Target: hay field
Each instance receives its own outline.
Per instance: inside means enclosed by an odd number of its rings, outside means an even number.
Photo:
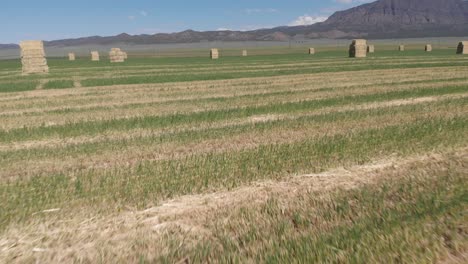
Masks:
[[[391,50],[381,51],[364,59],[348,59],[346,50],[317,51],[317,55],[290,54],[226,57],[213,61],[207,57],[144,59],[130,57],[126,63],[111,65],[104,56],[99,63],[78,57],[74,62],[58,59],[49,59],[50,75],[21,76],[19,60],[0,61],[0,263],[154,263],[255,263],[259,262],[278,263],[364,263],[392,262],[401,263],[464,263],[468,255],[468,57],[454,55],[454,50],[436,50],[429,54],[421,50],[410,50],[403,53]]]

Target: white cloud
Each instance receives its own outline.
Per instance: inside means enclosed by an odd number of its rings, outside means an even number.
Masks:
[[[324,16],[314,16],[304,15],[299,17],[298,18],[287,25],[292,26],[296,26],[311,25],[316,23],[325,21],[328,18]]]
[[[222,28],[218,28],[217,31],[231,31],[231,29],[227,28],[220,27]]]
[[[140,15],[144,17],[148,16],[148,13],[145,11],[140,11]]]

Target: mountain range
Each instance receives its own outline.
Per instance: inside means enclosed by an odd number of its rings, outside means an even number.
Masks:
[[[379,0],[374,2],[365,4],[343,11],[336,12],[324,22],[306,26],[280,27],[247,31],[210,31],[200,32],[191,30],[175,33],[160,33],[152,35],[130,35],[125,33],[115,36],[106,37],[96,36],[73,39],[58,40],[45,42],[45,46],[60,46],[103,45],[115,43],[138,44],[187,43],[210,41],[287,41],[291,39],[344,38],[366,38],[375,39],[421,37],[447,37],[468,36],[468,1],[464,0]],[[10,48],[16,45],[8,44],[0,45],[0,48]]]

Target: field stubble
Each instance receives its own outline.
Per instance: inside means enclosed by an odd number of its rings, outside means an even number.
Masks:
[[[271,263],[300,262],[410,262],[465,261],[467,249],[466,213],[467,208],[468,60],[436,53],[404,57],[389,52],[358,61],[334,57],[303,57],[298,55],[256,56],[245,58],[223,58],[216,62],[198,58],[162,60],[161,65],[152,65],[154,60],[137,60],[112,68],[105,63],[88,69],[88,63],[79,60],[75,63],[51,60],[51,73],[47,81],[35,76],[17,82],[10,67],[0,74],[0,235],[0,262],[91,262],[100,261],[143,262],[267,262]],[[34,90],[41,81],[43,90]]]

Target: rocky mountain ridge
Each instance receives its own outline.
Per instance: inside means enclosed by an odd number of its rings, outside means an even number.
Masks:
[[[152,35],[130,35],[125,33],[115,36],[104,37],[96,36],[73,39],[58,40],[46,42],[46,46],[57,46],[104,45],[116,43],[139,44],[190,43],[216,41],[286,41],[299,38],[306,39],[329,38],[333,39],[354,38],[364,37],[374,39],[420,37],[449,37],[468,36],[468,1],[462,0],[380,0],[335,13],[324,22],[306,26],[282,27],[249,31],[210,31],[200,32],[191,30],[175,33],[160,33]],[[0,45],[0,48],[11,48],[11,45]]]

